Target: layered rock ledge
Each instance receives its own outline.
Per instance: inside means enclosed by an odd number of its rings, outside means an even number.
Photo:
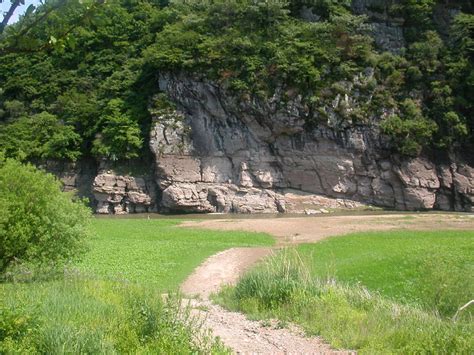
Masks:
[[[142,163],[142,174],[122,173],[101,164],[92,183],[92,197],[97,213],[173,212],[272,213],[322,213],[332,209],[349,209],[376,206],[401,210],[427,210],[431,209],[465,211],[473,211],[474,199],[474,170],[472,166],[472,157],[424,155],[414,158],[405,158],[392,154],[388,143],[378,130],[376,125],[357,126],[340,124],[335,109],[343,100],[352,105],[357,105],[357,101],[351,97],[337,98],[327,110],[328,122],[309,129],[304,125],[308,111],[299,96],[284,101],[278,90],[272,99],[265,101],[237,98],[213,82],[181,75],[162,75],[159,81],[160,88],[177,106],[176,111],[154,117],[149,145],[154,157],[151,162]],[[83,181],[72,173],[63,174],[69,189],[74,188],[74,181]]]

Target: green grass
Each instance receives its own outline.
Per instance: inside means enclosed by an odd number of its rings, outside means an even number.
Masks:
[[[284,322],[290,321],[300,324],[309,334],[320,335],[335,348],[352,349],[365,353],[472,353],[474,349],[474,326],[472,310],[463,312],[455,322],[450,318],[458,307],[472,299],[473,231],[460,232],[392,232],[357,234],[329,239],[321,243],[285,250],[245,275],[236,286],[225,289],[215,298],[219,303],[233,310],[245,312],[251,317],[257,319],[277,318]]]
[[[66,269],[66,276],[58,278],[57,274],[31,274],[20,269],[14,279],[30,281],[17,283],[0,283],[0,353],[43,353],[52,354],[75,353],[128,353],[139,354],[162,353],[169,354],[210,353],[226,353],[227,349],[213,337],[204,331],[200,322],[189,315],[190,309],[181,305],[177,296],[167,301],[162,300],[162,293],[176,290],[180,283],[207,257],[221,250],[238,246],[272,245],[274,241],[269,235],[240,232],[223,232],[176,228],[180,220],[110,219],[97,218],[91,223],[96,235],[90,242],[90,250],[83,260]]]
[[[93,275],[103,278],[125,280],[152,285],[156,288],[163,291],[174,290],[201,263],[208,257],[220,251],[233,247],[241,247],[267,245],[272,245],[275,241],[269,236],[264,234],[241,232],[225,232],[177,227],[179,220],[114,219],[106,219],[98,218],[93,221],[93,227],[97,236],[91,240],[91,249],[82,262],[77,265],[82,273]]]
[[[316,244],[299,246],[298,251],[313,276],[323,279],[333,278],[340,282],[362,285],[370,290],[379,292],[384,296],[404,303],[417,304],[437,310],[443,315],[452,316],[459,307],[474,298],[474,231],[431,231],[427,232],[398,231],[394,232],[378,232],[353,234],[346,236],[331,238]]]
[[[225,353],[226,349],[207,332],[202,329],[200,321],[191,317],[189,307],[183,307],[177,298],[163,299],[157,290],[133,284],[114,281],[90,280],[74,277],[68,277],[60,281],[41,282],[21,284],[0,284],[0,353],[31,353],[54,354],[75,353],[79,354],[126,353],[140,354],[161,353],[177,354],[200,353]]]

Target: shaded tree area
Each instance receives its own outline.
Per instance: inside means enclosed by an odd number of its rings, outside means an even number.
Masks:
[[[148,2],[114,2],[94,7],[95,2],[89,5],[73,0],[51,12],[46,20],[38,23],[29,35],[16,44],[17,32],[21,31],[22,21],[6,29],[5,36],[6,47],[16,49],[4,51],[0,65],[0,94],[2,126],[0,130],[1,147],[10,156],[23,159],[50,158],[76,159],[80,156],[95,154],[109,159],[130,158],[137,156],[142,146],[149,118],[146,106],[151,79],[143,78],[141,51],[152,41],[153,35],[150,22],[160,11],[160,7]],[[110,134],[118,124],[123,127]]]
[[[326,0],[317,2],[297,1],[199,1],[117,0],[102,3],[71,0],[64,3],[56,2],[47,3],[5,30],[1,36],[0,89],[0,147],[8,156],[26,160],[37,159],[76,159],[87,156],[117,160],[137,157],[145,151],[151,118],[147,107],[156,91],[159,72],[186,72],[214,80],[242,99],[252,96],[267,99],[277,90],[283,91],[285,100],[301,95],[309,113],[307,119],[308,127],[325,123],[324,109],[335,96],[349,94],[342,83],[349,82],[369,68],[374,75],[357,90],[367,99],[360,107],[341,110],[340,116],[351,125],[376,123],[392,139],[395,149],[404,154],[416,156],[424,147],[450,150],[473,141],[474,68],[473,64],[474,18],[469,4],[456,3],[457,14],[446,37],[439,34],[433,23],[434,0],[419,2],[403,0],[390,10],[405,19],[408,44],[399,54],[383,53],[374,47],[367,18],[352,14],[349,1]],[[300,8],[309,4],[320,20],[307,23],[298,17]]]

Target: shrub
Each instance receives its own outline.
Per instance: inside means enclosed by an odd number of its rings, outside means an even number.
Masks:
[[[5,150],[8,156],[19,160],[28,159],[65,159],[76,160],[80,155],[78,148],[81,142],[81,137],[74,130],[72,126],[61,123],[57,117],[47,112],[41,112],[41,113],[29,116],[23,116],[6,125],[0,125],[0,149]]]
[[[423,116],[420,108],[418,108],[412,99],[405,99],[400,105],[400,116],[394,115],[388,117],[382,121],[380,125],[382,132],[391,138],[398,152],[408,156],[415,156],[419,154],[425,142],[431,138],[438,128],[435,122],[432,121]]]
[[[140,129],[138,123],[134,121],[128,113],[124,113],[124,102],[119,99],[114,99],[108,103],[105,116],[103,117],[104,127],[101,134],[98,134],[93,143],[93,147],[92,151],[96,156],[108,158],[115,161],[120,157],[128,159],[138,157],[138,153],[142,146],[143,141],[140,137]]]
[[[40,171],[31,165],[25,165],[13,160],[7,160],[0,165],[0,275],[14,264],[26,264],[38,266],[58,266],[71,259],[78,257],[85,249],[84,241],[88,235],[87,223],[90,216],[90,210],[80,201],[74,201],[71,195],[61,192],[61,184],[54,176]]]

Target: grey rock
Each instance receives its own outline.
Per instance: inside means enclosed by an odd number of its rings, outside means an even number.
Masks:
[[[92,185],[93,189],[93,195],[96,202],[96,213],[103,214],[107,214],[111,213],[116,214],[139,213],[156,211],[155,192],[154,183],[148,178],[125,175],[120,175],[110,170],[97,174]]]
[[[232,213],[304,213],[323,210],[363,208],[370,205],[406,210],[442,209],[447,210],[472,211],[474,203],[474,168],[459,156],[452,156],[439,163],[426,156],[408,159],[391,154],[386,138],[378,131],[376,118],[362,126],[346,125],[341,112],[332,109],[344,103],[354,108],[368,98],[355,95],[358,83],[374,75],[369,68],[349,82],[340,83],[348,90],[348,94],[337,97],[326,109],[331,119],[309,131],[304,127],[305,118],[309,114],[300,97],[277,89],[273,97],[266,101],[255,98],[241,100],[213,82],[185,75],[161,75],[159,86],[176,104],[178,110],[155,118],[150,134],[150,149],[155,157],[150,162],[140,163],[145,172],[139,174],[119,173],[120,169],[109,168],[107,163],[95,168],[86,169],[79,164],[64,166],[52,165],[48,168],[62,178],[66,190],[85,190],[84,186],[89,186],[89,196],[95,204],[97,213],[133,213],[159,211],[167,212]],[[290,95],[292,99],[284,100],[283,95]]]
[[[191,127],[185,149],[179,155],[174,147],[158,150],[151,146],[156,158],[157,182],[163,190],[163,207],[172,210],[231,212],[247,213],[302,212],[312,209],[329,208],[359,208],[365,205],[373,204],[384,207],[412,210],[439,208],[446,209],[471,210],[473,198],[473,170],[468,164],[458,164],[454,167],[444,164],[438,166],[426,157],[407,159],[391,155],[383,138],[375,126],[357,127],[338,126],[338,118],[331,126],[321,125],[308,133],[303,128],[305,109],[299,97],[285,102],[278,98],[278,89],[273,98],[265,102],[256,99],[241,101],[213,83],[205,80],[183,76],[163,75],[159,85],[178,106],[177,116],[184,116],[184,122]],[[345,101],[351,102],[351,97],[341,96],[334,102],[336,106]],[[356,80],[371,75],[369,69]],[[194,192],[185,194],[186,189]],[[351,83],[344,83],[349,89]]]

